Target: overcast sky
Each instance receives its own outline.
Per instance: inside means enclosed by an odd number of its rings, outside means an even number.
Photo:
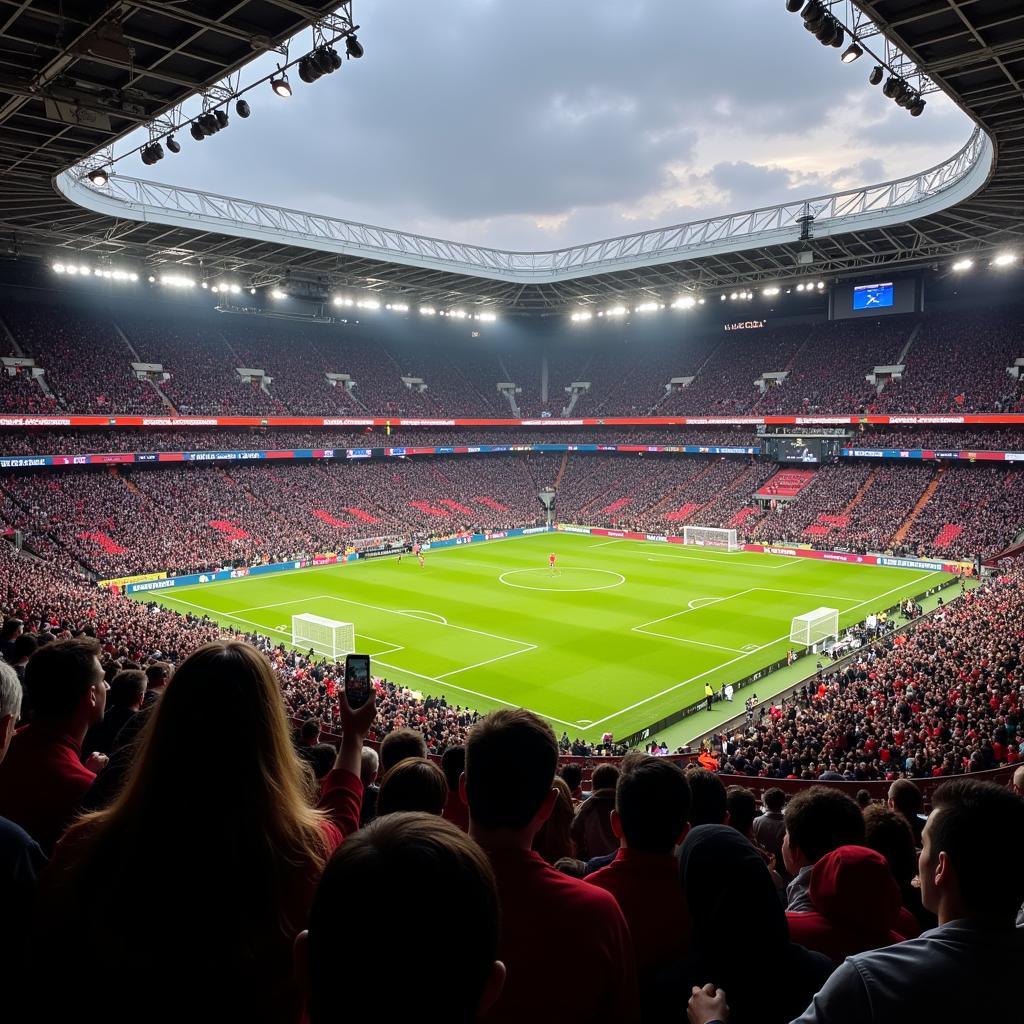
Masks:
[[[367,56],[308,86],[292,75],[293,97],[282,101],[265,86],[249,96],[253,116],[198,144],[182,132],[182,154],[145,169],[135,156],[117,167],[127,174],[447,238],[515,249],[548,249],[885,180],[941,162],[970,136],[970,121],[942,96],[930,97],[924,116],[914,119],[868,84],[869,58],[844,67],[836,49],[822,47],[779,0],[629,0],[444,0],[355,0],[354,13]],[[293,57],[309,47],[308,31],[291,44]],[[242,73],[246,82],[268,68],[264,60]]]

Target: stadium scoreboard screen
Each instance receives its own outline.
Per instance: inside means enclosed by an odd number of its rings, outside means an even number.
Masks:
[[[899,277],[883,277],[846,283],[841,282],[834,286],[830,294],[830,320],[867,317],[876,317],[921,311],[921,282],[913,276]]]
[[[809,463],[832,462],[838,459],[840,448],[840,439],[829,437],[806,437],[786,435],[780,436],[769,435],[764,438],[766,454],[769,458],[782,463]]]

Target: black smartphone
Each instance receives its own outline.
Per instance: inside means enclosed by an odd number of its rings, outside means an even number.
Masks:
[[[370,697],[372,683],[370,673],[370,659],[369,655],[347,654],[345,661],[345,695],[350,708],[354,710],[359,708],[366,704]]]

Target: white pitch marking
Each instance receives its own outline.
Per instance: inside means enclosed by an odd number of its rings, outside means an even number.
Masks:
[[[616,538],[618,539],[609,540],[590,545],[586,545],[588,549],[600,548],[601,547],[630,542],[624,538]]]
[[[692,612],[701,609],[692,607],[643,623],[636,627],[632,627],[633,630],[641,631],[654,624]],[[720,602],[731,600],[755,591],[759,588],[751,588],[749,589],[724,596],[716,600]]]
[[[447,619],[440,614],[427,611],[413,610],[402,610],[395,613],[409,616],[407,617],[422,619],[426,621],[433,621],[443,625],[449,625]]]
[[[602,719],[592,723],[593,728],[601,725],[676,690],[748,657],[766,648],[789,639],[788,633],[777,639],[757,647],[753,650],[678,683],[656,694],[647,697]],[[872,597],[846,610],[844,615],[860,607],[875,603],[887,596],[915,585],[942,572],[936,570],[914,579],[881,594]]]
[[[713,648],[734,653],[742,653],[743,649],[734,648],[708,642],[696,640],[684,637],[680,637],[648,630],[637,627],[634,627],[630,630],[645,635],[663,638],[674,641],[679,642]]]
[[[536,650],[538,645],[531,645],[530,647],[508,653],[444,673],[435,678],[443,680],[451,676],[472,670],[505,659],[527,653],[531,650]]]
[[[719,597],[703,597],[693,599],[688,602],[688,607],[692,610],[725,600],[727,598]]]
[[[541,567],[512,570],[502,573],[497,580],[504,585],[517,589],[522,589],[552,593],[594,592],[618,587],[626,582],[626,578],[620,573],[608,570],[584,567],[564,567],[570,571],[579,571],[605,574],[618,577],[617,582],[593,587],[565,588],[540,587],[508,582],[505,577],[522,573],[539,572],[547,572]]]

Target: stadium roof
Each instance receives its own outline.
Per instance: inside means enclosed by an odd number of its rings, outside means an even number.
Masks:
[[[511,252],[431,238],[118,176],[101,192],[72,172],[51,176],[243,64],[272,40],[280,41],[335,5],[309,7],[283,2],[240,3],[220,19],[199,15],[209,4],[110,3],[135,54],[131,70],[111,51],[102,17],[80,18],[58,38],[55,0],[42,4],[0,2],[0,227],[11,249],[49,257],[58,246],[155,265],[185,264],[268,283],[288,274],[325,288],[346,286],[383,292],[396,301],[497,306],[507,312],[550,314],[590,305],[673,298],[685,292],[799,278],[848,276],[882,266],[923,267],[960,255],[1024,241],[1024,6],[1004,0],[855,0],[860,13],[976,122],[979,130],[950,161],[916,176],[834,195],[542,253]],[[60,122],[61,88],[87,94],[97,118],[88,126]],[[10,39],[16,39],[22,67],[20,88],[8,82]],[[802,217],[814,216],[812,238],[801,239]],[[63,4],[64,14],[96,6]],[[832,0],[838,17],[848,6]]]

